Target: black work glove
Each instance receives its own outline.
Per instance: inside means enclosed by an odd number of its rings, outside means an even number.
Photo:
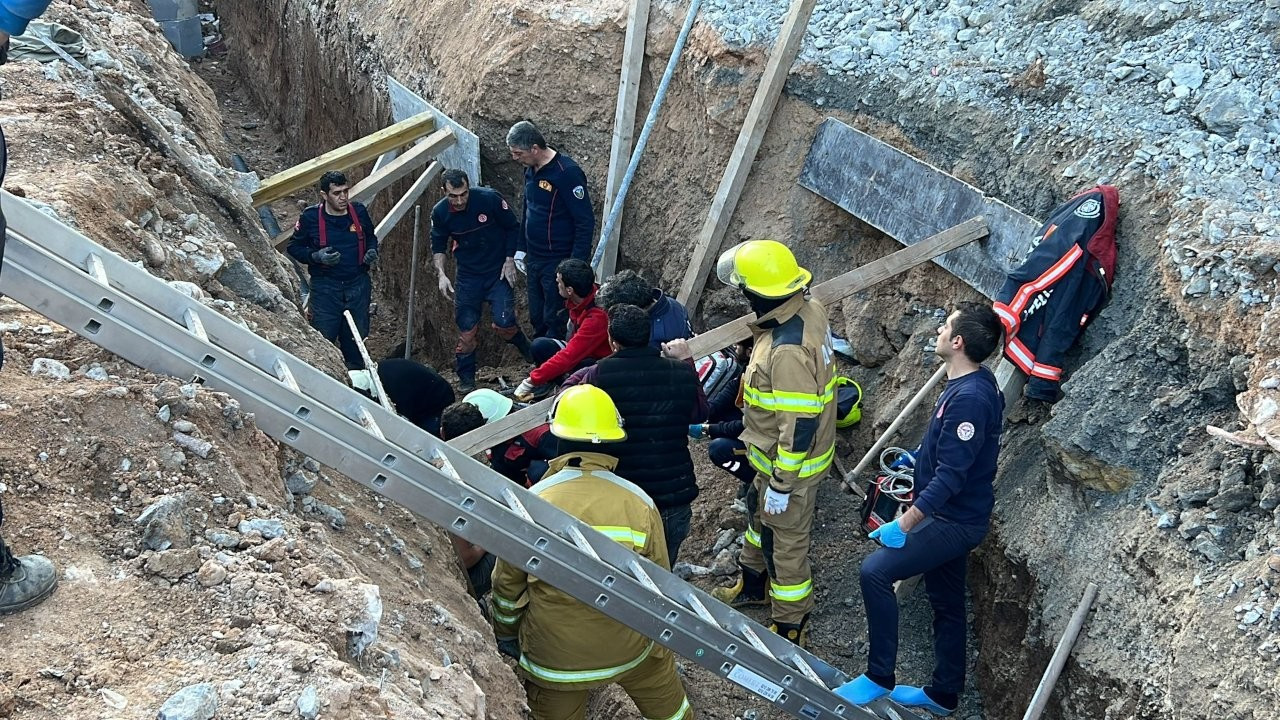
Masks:
[[[379,255],[377,248],[369,248],[365,253],[362,261],[364,265],[370,266],[377,262]]]
[[[341,253],[330,247],[326,247],[311,254],[311,262],[326,266],[333,266],[338,264],[341,259]]]

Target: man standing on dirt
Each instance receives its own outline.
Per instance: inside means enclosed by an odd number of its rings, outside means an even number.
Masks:
[[[347,322],[342,312],[350,311],[362,339],[368,337],[371,293],[370,267],[377,261],[379,253],[375,227],[365,206],[361,203],[349,201],[347,177],[339,171],[328,171],[321,176],[318,186],[322,201],[301,211],[288,251],[293,258],[309,266],[311,325],[330,341],[339,345],[348,370],[364,369],[365,365],[356,343],[349,335],[339,332]]]
[[[446,196],[433,208],[431,238],[434,263],[438,273],[440,292],[455,301],[455,319],[460,335],[454,352],[460,392],[467,393],[475,389],[477,332],[484,303],[489,302],[493,329],[498,336],[515,347],[527,362],[532,362],[529,342],[517,323],[513,289],[516,283],[515,253],[521,226],[506,200],[497,191],[482,187],[470,188],[468,175],[463,170],[451,169],[442,174],[442,186]],[[456,284],[450,282],[445,269],[445,254],[447,250],[453,253],[457,265]]]
[[[993,485],[998,459],[1004,401],[992,372],[979,364],[992,354],[1001,341],[1002,325],[992,307],[967,302],[951,313],[938,332],[935,352],[946,364],[948,381],[914,459],[914,503],[902,516],[874,530],[870,536],[884,545],[862,562],[860,580],[869,632],[868,671],[837,689],[837,694],[861,706],[885,696],[905,706],[921,707],[941,716],[955,711],[964,686],[966,655],[966,569],[968,554],[986,537],[994,502]],[[895,684],[899,609],[892,583],[922,574],[934,614],[935,664],[931,684],[921,687]]]
[[[746,447],[748,463],[756,470],[755,481],[746,496],[749,522],[739,562],[743,573],[734,586],[713,591],[715,598],[735,606],[772,604],[772,630],[798,645],[804,645],[810,614],[814,606],[812,575],[808,555],[818,486],[834,461],[836,416],[834,355],[825,307],[804,294],[812,273],[798,265],[789,248],[773,240],[744,241],[721,254],[716,269],[721,281],[742,291],[757,316],[750,326],[754,344],[743,382],[744,428],[740,438]]]
[[[527,277],[529,312],[535,336],[563,340],[566,336],[567,316],[557,296],[556,269],[560,262],[570,257],[585,261],[589,259],[595,223],[595,219],[584,173],[570,157],[547,146],[545,138],[533,122],[521,121],[512,126],[507,135],[507,142],[512,158],[525,167],[523,230],[515,256],[517,262],[523,262]]]

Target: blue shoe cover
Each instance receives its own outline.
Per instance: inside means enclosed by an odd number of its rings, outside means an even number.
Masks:
[[[835,694],[849,701],[855,705],[865,705],[890,694],[889,690],[876,683],[863,674],[839,687],[834,690]]]
[[[905,685],[896,685],[890,696],[891,700],[905,707],[911,707],[922,708],[936,715],[943,716],[950,715],[953,711],[943,707],[932,700],[921,687]]]

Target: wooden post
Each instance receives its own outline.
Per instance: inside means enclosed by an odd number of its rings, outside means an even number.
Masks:
[[[714,253],[718,249],[745,185],[747,177],[771,120],[806,31],[816,0],[793,0],[787,17],[784,23],[727,165],[707,218],[700,232],[677,298],[685,305],[691,316],[695,313]]]
[[[977,216],[918,243],[909,246],[813,287],[810,294],[825,304],[833,303],[951,250],[985,236],[987,229],[984,219]],[[469,455],[479,452],[544,422],[552,400],[547,399],[449,441],[450,445]],[[750,336],[749,324],[755,315],[745,315],[688,341],[689,347],[695,358],[734,344]]]
[[[909,415],[921,404],[929,392],[942,378],[946,373],[946,365],[941,365],[912,398],[866,453],[854,469],[843,476],[843,481],[847,490],[856,494],[865,495],[856,479],[879,455],[884,446],[891,440]]]
[[[606,189],[604,207],[611,208],[626,170],[633,146],[637,100],[644,54],[650,7],[650,0],[632,0],[624,45]],[[606,250],[597,274],[597,280],[601,281],[612,275],[616,269],[617,243],[608,238],[602,237],[599,242],[606,245]],[[620,218],[611,235],[620,235]]]
[[[1098,593],[1098,586],[1094,583],[1090,582],[1078,607],[1065,630],[1026,712],[1022,720],[1038,720],[1047,705],[1052,691],[1057,681]]]

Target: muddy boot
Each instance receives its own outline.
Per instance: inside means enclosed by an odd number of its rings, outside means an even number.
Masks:
[[[476,369],[476,355],[474,351],[469,353],[459,353],[455,354],[456,369],[459,379],[458,389],[460,394],[465,395],[476,389],[476,383],[475,379]]]
[[[56,570],[52,562],[43,556],[31,555],[15,558],[0,540],[0,615],[20,611],[38,604],[51,594],[57,583]]]
[[[733,586],[712,589],[711,595],[721,602],[736,608],[751,606],[766,606],[769,602],[767,591],[767,577],[764,573],[754,571],[740,564],[741,575]]]
[[[799,647],[805,647],[807,639],[807,627],[809,620],[809,614],[805,614],[799,624],[786,623],[774,621],[770,626],[771,631],[783,637]]]
[[[521,330],[517,328],[516,332],[508,342],[514,346],[520,353],[525,362],[533,364],[534,360],[531,350],[531,343]]]

